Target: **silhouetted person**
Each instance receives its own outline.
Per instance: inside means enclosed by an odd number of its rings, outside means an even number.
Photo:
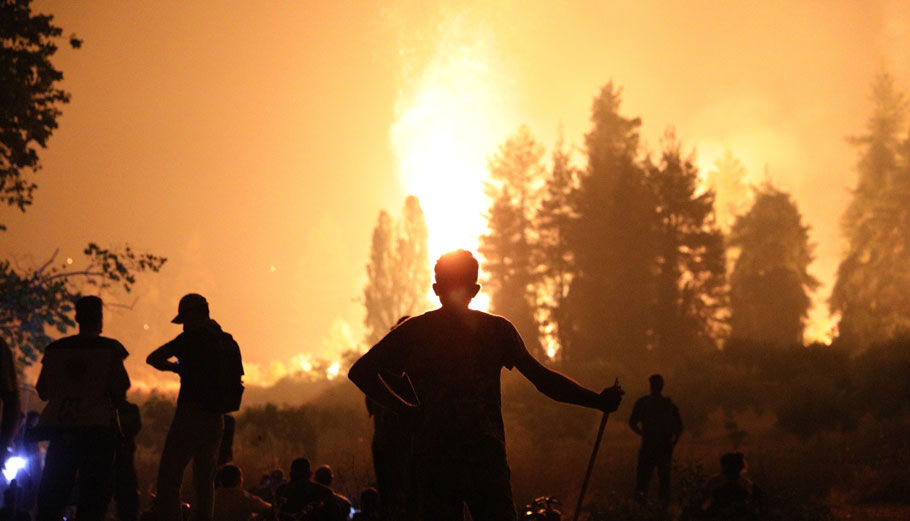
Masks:
[[[742,518],[748,514],[753,513],[760,493],[757,487],[747,478],[742,475],[747,467],[744,456],[741,452],[725,453],[720,459],[721,467],[721,473],[711,478],[705,486],[704,501],[701,506],[702,510],[710,517],[720,517],[725,519]]]
[[[0,400],[3,408],[0,420],[0,468],[5,462],[9,454],[9,448],[17,432],[22,412],[20,403],[18,383],[18,373],[14,361],[12,351],[7,343],[0,336]]]
[[[260,498],[242,489],[242,471],[238,466],[230,464],[219,469],[219,481],[221,486],[215,490],[213,521],[249,521],[255,514],[267,514],[272,512],[272,505]]]
[[[641,502],[645,500],[651,477],[656,467],[659,481],[659,497],[663,505],[668,504],[670,492],[670,473],[673,450],[683,430],[683,426],[678,409],[669,398],[662,395],[664,381],[661,375],[655,374],[649,377],[650,394],[636,400],[629,422],[630,427],[642,438],[642,444],[639,452],[636,482],[636,495]]]
[[[117,442],[116,407],[123,402],[130,382],[123,363],[128,353],[120,342],[100,335],[103,328],[103,303],[99,297],[81,297],[75,304],[79,334],[55,341],[46,347],[36,388],[40,398],[48,401],[39,419],[40,438],[51,440],[46,455],[45,466],[39,488],[37,521],[57,521],[61,518],[78,475],[77,521],[99,521],[104,518],[108,503]]]
[[[408,497],[412,487],[410,476],[412,472],[411,451],[412,434],[409,428],[394,411],[390,411],[379,405],[371,399],[366,398],[367,408],[373,419],[374,431],[371,447],[378,492],[381,498],[380,507],[384,519],[394,521],[406,518],[409,504]],[[392,391],[407,402],[414,403],[417,399],[410,381],[407,377],[384,374],[382,378]],[[393,329],[411,317],[403,315],[396,323]]]
[[[346,497],[340,494],[332,488],[332,484],[334,477],[333,469],[328,465],[322,465],[316,469],[313,475],[313,480],[317,483],[329,488],[333,493],[332,497],[327,499],[325,503],[328,508],[323,508],[325,521],[345,521],[349,518],[352,507],[351,501]]]
[[[389,333],[353,365],[348,377],[369,397],[414,425],[414,459],[417,518],[422,521],[461,520],[466,503],[474,520],[514,520],[516,516],[505,449],[505,439],[501,412],[500,369],[515,367],[543,393],[556,400],[611,412],[618,407],[622,392],[617,386],[599,394],[540,364],[527,350],[514,326],[505,318],[469,309],[468,305],[481,287],[477,284],[478,264],[470,252],[459,250],[444,255],[436,262],[434,291],[439,296],[442,307],[407,320]],[[409,403],[391,391],[381,378],[382,374],[409,375],[419,402]]]
[[[352,521],[389,521],[380,515],[380,496],[377,490],[371,487],[367,487],[362,490],[360,496],[360,510],[352,516]]]
[[[124,400],[118,408],[121,430],[115,457],[113,496],[116,505],[118,521],[138,521],[140,513],[140,497],[138,477],[135,465],[136,444],[135,439],[141,429],[141,420],[139,406]]]
[[[236,369],[232,364],[241,364],[239,375],[242,371],[239,348],[231,336],[222,330],[221,326],[209,317],[209,307],[205,298],[197,294],[187,294],[179,301],[178,314],[171,322],[183,325],[183,332],[174,339],[155,350],[147,357],[147,363],[162,371],[171,371],[179,374],[181,384],[174,418],[166,438],[160,462],[157,480],[157,507],[160,521],[180,521],[180,488],[185,467],[193,461],[194,496],[192,506],[193,516],[196,521],[209,521],[213,514],[213,491],[216,466],[224,430],[225,396],[224,377]]]
[[[269,494],[273,499],[278,488],[287,483],[285,479],[285,475],[282,469],[278,468],[272,470],[268,477],[268,486],[270,490]]]
[[[269,502],[274,502],[274,492],[270,484],[271,479],[269,474],[263,474],[260,478],[258,485],[250,488],[249,492]]]
[[[311,480],[312,473],[309,461],[304,457],[293,460],[290,471],[290,481],[277,489],[275,493],[277,502],[280,507],[280,513],[300,517],[310,513],[320,506],[323,502],[333,496],[333,491],[327,487]]]
[[[28,512],[28,509],[21,502],[20,496],[22,491],[15,478],[13,479],[3,494],[3,506],[0,510],[0,521],[31,521],[31,517]]]

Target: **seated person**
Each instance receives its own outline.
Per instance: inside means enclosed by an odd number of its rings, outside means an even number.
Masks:
[[[334,477],[333,469],[328,465],[321,465],[314,473],[313,478],[315,482],[323,485],[332,490],[333,496],[325,502],[325,518],[333,520],[345,521],[349,518],[352,507],[351,500],[332,489],[332,484]]]
[[[380,506],[380,500],[378,492],[375,488],[369,487],[362,490],[360,496],[360,510],[353,516],[352,521],[381,521]]]
[[[235,465],[230,464],[222,467],[218,472],[220,487],[215,489],[214,496],[214,510],[213,521],[250,521],[254,515],[270,514],[272,510],[272,505],[260,498],[242,489],[242,470]]]
[[[276,499],[281,514],[302,517],[322,505],[325,500],[333,496],[332,490],[311,480],[312,473],[309,461],[305,458],[298,458],[292,462],[290,473],[290,481],[277,489],[275,493]]]
[[[721,473],[711,478],[706,485],[704,491],[704,500],[701,506],[702,511],[711,515],[716,514],[746,511],[753,509],[760,492],[751,480],[742,475],[747,468],[744,456],[741,452],[725,453],[720,459],[721,467]]]

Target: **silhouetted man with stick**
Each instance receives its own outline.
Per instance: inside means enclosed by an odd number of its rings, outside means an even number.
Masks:
[[[530,355],[513,325],[505,318],[469,309],[468,305],[481,288],[477,283],[478,264],[470,252],[459,250],[443,255],[436,263],[434,289],[443,307],[406,321],[392,331],[353,365],[348,376],[366,395],[413,425],[414,441],[413,448],[417,518],[421,521],[440,521],[461,520],[465,503],[476,521],[514,521],[516,516],[510,483],[510,471],[506,461],[505,440],[501,410],[500,376],[502,368],[516,368],[543,393],[555,400],[606,411],[614,411],[621,401],[622,389],[612,387],[599,394],[544,366]],[[380,377],[385,373],[396,375],[407,374],[412,381],[418,402],[409,403],[393,392]]]
[[[667,397],[661,395],[664,383],[662,375],[656,374],[649,377],[650,393],[636,401],[629,422],[630,427],[643,439],[639,454],[636,481],[636,495],[640,502],[645,502],[650,479],[656,467],[659,483],[659,497],[662,504],[667,505],[669,501],[670,489],[670,473],[673,450],[683,430],[683,426],[677,406]]]

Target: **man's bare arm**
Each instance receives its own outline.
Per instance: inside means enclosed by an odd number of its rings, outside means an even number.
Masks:
[[[618,388],[614,391],[609,391],[599,394],[580,385],[570,378],[543,365],[530,354],[527,350],[523,350],[514,366],[543,394],[557,401],[601,410],[607,412],[615,411],[621,401],[622,391]]]
[[[378,366],[371,351],[363,355],[349,370],[348,377],[366,396],[382,406],[398,414],[409,414],[417,408],[417,404],[411,404],[392,391],[381,378]]]
[[[163,371],[170,371],[179,374],[179,365],[175,362],[169,360],[174,357],[172,342],[163,345],[148,355],[146,362],[157,369]]]

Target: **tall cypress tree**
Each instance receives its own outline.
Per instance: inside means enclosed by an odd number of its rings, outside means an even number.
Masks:
[[[369,345],[373,345],[384,336],[400,317],[420,313],[426,310],[429,304],[427,297],[431,279],[427,245],[428,234],[424,216],[418,200],[415,196],[409,196],[404,203],[402,220],[398,223],[384,210],[380,211],[372,236],[370,258],[367,267],[368,282],[364,289],[366,340]]]
[[[486,192],[492,201],[488,216],[488,232],[481,237],[479,251],[484,259],[484,286],[491,292],[490,311],[505,316],[513,322],[531,352],[537,354],[541,351],[536,312],[535,266],[533,217],[537,198],[535,184],[544,177],[545,169],[543,162],[544,147],[535,140],[527,127],[522,126],[516,135],[508,139],[490,160],[488,167],[492,181],[486,185]]]
[[[847,252],[838,268],[837,279],[829,302],[832,312],[840,314],[839,339],[846,344],[860,348],[910,332],[910,239],[908,235],[910,196],[908,181],[910,157],[906,144],[901,144],[907,137],[905,126],[908,106],[907,97],[895,87],[893,77],[882,73],[875,80],[872,91],[873,113],[867,124],[866,134],[849,139],[860,151],[857,186],[843,219],[843,230],[848,242]]]

